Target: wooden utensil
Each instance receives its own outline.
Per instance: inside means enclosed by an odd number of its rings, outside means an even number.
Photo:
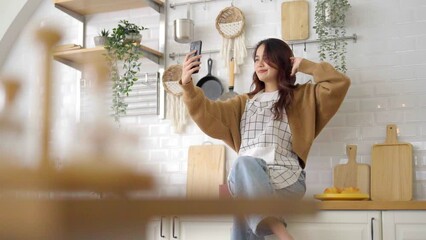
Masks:
[[[52,113],[51,114],[52,102],[52,61],[53,47],[60,41],[61,37],[60,33],[55,29],[47,28],[43,28],[38,30],[36,34],[37,38],[43,47],[44,53],[44,64],[43,77],[44,79],[43,84],[44,89],[42,109],[42,118],[41,125],[42,123],[41,140],[41,152],[40,156],[39,163],[42,168],[46,168],[51,167],[51,163],[49,161],[49,142],[51,137],[50,132]]]
[[[386,139],[384,144],[376,144],[372,147],[371,170],[371,200],[388,201],[407,201],[412,199],[413,183],[413,178],[412,145],[409,143],[399,143],[397,140],[397,126],[394,124],[388,124],[386,132]]]
[[[337,165],[334,169],[334,186],[339,188],[350,187],[355,187],[359,188],[362,193],[370,194],[370,166],[367,164],[360,164],[356,162],[357,145],[346,145],[346,151],[348,158],[347,164],[341,164]]]
[[[4,79],[1,79],[0,85],[2,83],[5,91],[5,107],[6,109],[11,107],[15,101],[17,94],[19,91],[21,87],[21,85],[18,79],[12,78],[8,78]]]
[[[229,88],[228,86],[229,91],[221,95],[219,99],[221,100],[225,100],[233,97],[237,95],[239,95],[235,92],[234,92],[235,74],[234,72],[235,68],[235,64],[233,59],[232,58],[229,64]]]
[[[21,85],[18,79],[11,77],[7,77],[3,79],[0,79],[0,96],[4,89],[4,97],[3,102],[0,98],[0,131],[5,130],[10,133],[12,132],[16,134],[20,134],[24,129],[21,121],[17,121],[15,114],[13,114],[13,109],[15,108],[15,104],[18,93],[21,87]],[[6,155],[0,152],[0,159],[6,159]]]
[[[309,7],[307,1],[291,1],[289,2],[283,2],[281,6],[281,10],[282,38],[289,41],[296,40],[303,40],[309,38]]]
[[[189,147],[188,158],[187,183],[187,198],[219,198],[219,185],[223,184],[225,180],[225,145],[197,145]]]

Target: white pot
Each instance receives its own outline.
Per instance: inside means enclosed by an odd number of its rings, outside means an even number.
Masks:
[[[128,42],[139,44],[140,44],[140,43],[142,39],[142,35],[138,33],[130,33],[125,35],[125,41]]]
[[[95,36],[94,39],[95,46],[101,46],[105,45],[106,41],[107,41],[107,37],[103,36]]]

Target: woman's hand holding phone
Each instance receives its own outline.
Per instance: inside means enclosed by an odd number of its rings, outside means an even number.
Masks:
[[[184,85],[192,81],[192,74],[198,71],[199,71],[201,62],[200,63],[201,55],[193,55],[198,51],[194,50],[186,54],[182,67],[182,74],[181,78],[182,80],[182,84]]]
[[[185,57],[183,65],[182,76],[182,84],[186,84],[192,81],[192,79],[191,75],[199,72],[201,62],[200,61],[201,56],[202,42],[201,40],[197,40],[190,43],[190,51]]]

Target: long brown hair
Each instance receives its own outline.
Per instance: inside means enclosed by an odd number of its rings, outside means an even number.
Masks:
[[[256,46],[253,55],[253,60],[255,59],[258,48],[262,45],[264,46],[264,58],[267,64],[272,67],[278,71],[278,86],[279,98],[277,102],[273,105],[273,112],[275,120],[281,120],[283,113],[284,109],[291,104],[293,97],[293,93],[295,86],[296,77],[291,75],[292,65],[290,57],[293,57],[293,53],[289,46],[283,41],[279,39],[272,38],[268,38],[259,42]],[[253,74],[253,81],[251,86],[254,91],[248,92],[249,96],[252,96],[266,88],[264,82],[260,81],[255,71]]]

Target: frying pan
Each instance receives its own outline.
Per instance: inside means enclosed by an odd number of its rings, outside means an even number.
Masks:
[[[221,82],[215,77],[211,74],[212,67],[213,61],[210,57],[207,62],[208,62],[208,74],[199,80],[196,85],[197,86],[201,88],[206,96],[207,97],[212,100],[216,100],[217,99],[222,95],[223,91],[223,87]]]

